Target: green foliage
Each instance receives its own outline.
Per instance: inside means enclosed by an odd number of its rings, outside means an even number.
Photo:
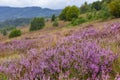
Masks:
[[[109,5],[110,10],[111,14],[117,18],[119,18],[120,16],[120,0],[115,0],[111,1],[111,3]]]
[[[93,11],[86,14],[86,18],[89,22],[90,21],[96,20],[97,12],[98,11],[94,10]]]
[[[53,13],[51,20],[51,21],[55,21],[56,17]]]
[[[81,17],[80,18],[74,19],[73,19],[71,23],[73,26],[81,24],[87,22],[87,20],[85,18]]]
[[[41,29],[45,26],[45,22],[44,18],[34,18],[31,23],[30,30],[31,31],[33,31]]]
[[[93,18],[93,17],[92,13],[88,13],[86,16],[87,21],[88,20],[92,20]]]
[[[72,7],[68,6],[66,8],[62,10],[61,14],[59,16],[60,20],[67,20],[66,16],[67,12],[67,11]]]
[[[104,20],[113,18],[113,17],[110,13],[108,8],[106,7],[102,8],[101,10],[97,11],[95,10],[89,13],[87,13],[86,17],[89,21],[98,20]]]
[[[108,19],[112,17],[109,11],[105,10],[101,10],[101,12],[100,10],[96,16],[96,19],[100,19],[104,20]]]
[[[16,29],[15,29],[11,31],[9,35],[9,38],[13,38],[16,37],[21,36],[21,31]]]
[[[8,79],[4,74],[0,73],[0,80],[8,80]]]
[[[5,36],[7,35],[7,31],[5,29],[0,32],[4,35],[2,36]]]
[[[80,13],[83,14],[90,11],[91,10],[90,5],[86,4],[88,3],[86,1],[80,8]]]
[[[93,2],[92,5],[92,9],[96,9],[97,11],[100,10],[101,10],[101,5],[102,5],[101,1],[95,1],[97,2]]]
[[[12,30],[16,28],[14,27],[8,26],[10,27],[5,27],[0,29],[0,31],[5,37],[7,34],[7,32]]]
[[[104,3],[109,3],[113,0],[102,0],[102,3],[106,2]]]
[[[76,6],[72,6],[71,9],[70,7],[66,14],[66,17],[68,21],[70,21],[75,18],[78,18],[79,14],[79,10]]]
[[[115,60],[113,64],[113,69],[115,72],[119,72],[120,74],[120,59],[116,60]]]
[[[61,20],[65,20],[70,21],[75,18],[78,18],[79,14],[79,9],[75,6],[70,6],[72,7],[69,6],[64,9],[63,10],[60,15],[59,17]]]
[[[59,25],[58,21],[56,19],[53,23],[53,26],[56,27]]]

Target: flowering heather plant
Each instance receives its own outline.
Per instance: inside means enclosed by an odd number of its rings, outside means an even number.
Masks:
[[[118,59],[118,56],[108,49],[101,48],[98,44],[99,40],[100,39],[92,39],[92,38],[97,36],[100,31],[96,30],[92,28],[87,28],[82,31],[78,31],[75,33],[60,40],[55,46],[42,49],[39,52],[37,49],[33,48],[28,49],[27,55],[26,56],[22,56],[21,60],[17,61],[12,61],[1,64],[0,69],[0,73],[4,74],[8,79],[9,80],[110,80],[111,74],[112,73],[114,72],[112,68],[114,61]],[[19,42],[14,42],[17,44],[19,44]],[[18,46],[24,46],[22,44]],[[20,48],[15,47],[18,49],[21,49],[21,47]],[[108,32],[107,36],[109,34]]]
[[[90,80],[103,79],[101,80],[105,79],[101,76],[109,76],[109,73],[112,72],[112,63],[113,63],[115,59],[117,59],[116,55],[109,50],[106,50],[99,47],[95,41],[89,40],[84,40],[80,39],[77,35],[74,35],[67,37],[64,39],[63,38],[63,42],[58,43],[56,47],[52,47],[47,49],[41,50],[41,52],[39,52],[35,49],[32,49],[28,51],[28,56],[27,58],[23,57],[20,61],[16,61],[10,62],[6,67],[4,63],[4,67],[0,70],[10,78],[8,79],[17,80],[51,80],[68,79],[72,79],[74,78],[75,80],[86,79]],[[109,78],[107,79],[109,80]],[[71,38],[73,39],[70,39]]]
[[[99,35],[104,38],[109,37],[114,37],[118,35],[116,34],[120,34],[120,23],[113,23],[111,24],[107,24],[103,30],[101,31],[100,31]]]
[[[15,53],[26,53],[27,51],[28,50],[36,46],[35,41],[36,40],[15,40],[10,42],[4,43],[0,43],[0,49],[1,55],[0,53],[1,56],[4,55]]]

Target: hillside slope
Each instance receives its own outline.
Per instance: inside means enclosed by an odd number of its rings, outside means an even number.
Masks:
[[[19,37],[12,39],[7,39],[1,40],[0,47],[0,51],[2,52],[0,55],[1,66],[0,64],[1,69],[0,73],[4,74],[0,79],[3,80],[3,76],[7,77],[13,80],[17,80],[16,79],[20,80],[24,79],[24,77],[28,78],[31,77],[31,80],[35,79],[37,74],[41,75],[37,77],[43,80],[43,76],[40,74],[48,75],[48,71],[53,71],[53,73],[49,72],[51,76],[49,78],[54,79],[53,75],[56,75],[55,80],[58,80],[61,75],[60,71],[64,73],[61,74],[65,74],[64,70],[70,71],[66,79],[73,80],[74,76],[75,76],[75,80],[80,80],[84,75],[83,73],[80,78],[80,76],[81,72],[82,72],[90,74],[90,75],[98,74],[97,72],[99,71],[102,73],[94,77],[88,76],[86,80],[88,79],[93,80],[104,80],[104,77],[100,77],[103,79],[99,79],[99,75],[105,76],[111,76],[105,79],[107,80],[111,80],[112,76],[114,79],[112,80],[115,80],[115,77],[118,72],[117,67],[120,65],[113,62],[118,60],[118,56],[115,54],[120,52],[120,19],[115,19],[113,20],[102,22],[94,22],[86,23],[76,26],[71,26],[67,27],[65,26],[69,23],[61,22],[59,21],[60,24],[62,24],[57,27],[53,27],[51,23],[47,22],[45,27],[44,29],[32,32],[28,32],[28,27],[19,28],[21,29],[23,33],[21,37]],[[35,77],[30,74],[28,73],[34,73]],[[68,78],[72,73],[73,77]],[[23,72],[24,70],[24,74],[21,75],[20,73]],[[94,72],[91,74],[89,73],[89,71]],[[60,79],[61,80],[65,79],[63,75],[63,78]],[[49,77],[45,77],[46,78],[45,80],[49,79],[47,78]],[[74,74],[73,76],[73,71],[75,75],[76,73],[76,77]],[[114,74],[110,73],[112,72],[116,73]],[[103,73],[105,70],[106,74]],[[4,66],[6,65],[6,62],[8,66]],[[35,71],[40,71],[39,73]],[[81,64],[85,64],[86,65],[81,65]],[[94,65],[96,66],[94,69]],[[63,23],[64,25],[62,28]],[[28,75],[27,77],[25,76]]]

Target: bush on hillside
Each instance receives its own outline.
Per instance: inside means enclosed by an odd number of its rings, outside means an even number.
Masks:
[[[60,20],[65,20],[66,22],[67,18],[66,17],[67,11],[72,7],[68,6],[66,7],[62,10],[62,11],[59,16]]]
[[[2,36],[5,36],[7,35],[7,31],[5,29],[0,32],[4,35]]]
[[[72,19],[80,17],[79,16],[79,9],[75,6],[71,6],[71,9],[70,7],[66,14],[66,17],[68,21],[72,21]]]
[[[81,24],[87,22],[87,20],[85,18],[81,17],[80,18],[74,19],[73,19],[71,23],[73,26]]]
[[[105,3],[109,3],[113,0],[102,0],[102,3],[107,2]]]
[[[55,21],[56,17],[53,13],[51,20],[51,21]]]
[[[80,8],[80,14],[83,14],[90,11],[91,10],[90,5],[86,4],[88,3],[86,1]]]
[[[109,11],[105,10],[100,10],[100,12],[98,12],[97,16],[96,14],[96,19],[100,19],[105,20],[111,18],[112,16]]]
[[[9,35],[9,38],[13,38],[16,37],[21,36],[21,31],[16,29],[15,29],[11,31]]]
[[[102,5],[101,1],[95,1],[97,2],[93,2],[92,5],[92,9],[96,9],[97,11],[100,10],[101,10],[102,6],[100,5]]]
[[[91,20],[93,19],[93,14],[92,13],[88,13],[87,12],[86,19],[90,21]]]
[[[87,13],[86,18],[86,19],[90,21],[97,20],[105,20],[113,18],[113,17],[110,13],[109,9],[106,7],[104,7],[104,8],[98,11],[94,10],[93,12]]]
[[[78,7],[74,6],[69,7],[71,6],[69,6],[64,9],[63,10],[60,15],[59,18],[62,20],[72,21],[72,19],[77,18],[78,18],[79,14],[79,10]]]
[[[119,18],[120,16],[120,0],[115,0],[111,1],[111,3],[109,5],[110,10],[111,14],[117,18]]]
[[[59,25],[58,21],[56,19],[53,23],[53,26],[56,27]]]
[[[34,18],[31,23],[30,30],[31,31],[33,31],[41,29],[45,26],[45,22],[44,18]]]

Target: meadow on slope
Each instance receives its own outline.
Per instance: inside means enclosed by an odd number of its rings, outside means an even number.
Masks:
[[[39,18],[39,17],[32,19],[30,25],[25,25],[28,27],[24,27],[26,26],[16,28],[11,31],[10,32],[11,28],[9,29],[5,29],[1,30],[3,35],[1,36],[0,43],[0,80],[120,80],[120,24],[120,10],[119,12],[120,7],[119,0],[104,0],[100,1],[97,1],[89,4],[86,2],[79,8],[76,6],[68,6],[63,9],[59,16],[57,16],[53,14],[51,18],[50,19],[42,18],[44,17]]]
[[[74,27],[53,28],[51,27],[41,30],[30,33],[26,31],[24,35],[20,37],[12,39],[8,41],[7,39],[0,43],[0,48],[1,56],[0,61],[1,59],[0,70],[0,75],[2,80],[50,80],[81,80],[85,79],[90,80],[113,80],[120,76],[117,76],[119,72],[119,54],[120,24],[119,19],[114,19],[116,20],[112,20],[104,22],[92,23],[84,24]],[[25,27],[24,29],[21,30],[25,30]],[[48,24],[50,24],[49,21]],[[52,32],[50,30],[51,28]]]

